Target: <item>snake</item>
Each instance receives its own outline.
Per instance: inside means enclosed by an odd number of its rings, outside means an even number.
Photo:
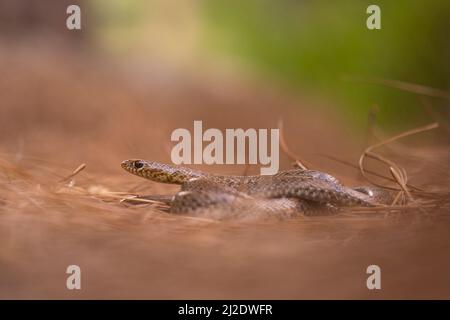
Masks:
[[[170,213],[196,213],[217,208],[231,212],[242,211],[261,211],[273,213],[284,213],[295,214],[299,213],[310,214],[319,212],[334,213],[340,208],[360,206],[369,207],[385,205],[391,197],[385,189],[364,186],[352,188],[345,186],[330,174],[320,171],[297,168],[281,171],[273,175],[219,175],[196,170],[177,165],[172,165],[140,159],[130,159],[122,162],[121,167],[131,174],[156,182],[181,185],[181,190],[173,196],[147,196],[147,198],[162,201],[170,205]]]

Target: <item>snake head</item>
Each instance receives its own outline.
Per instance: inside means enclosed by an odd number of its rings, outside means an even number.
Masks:
[[[193,178],[202,177],[206,175],[204,174],[187,168],[150,161],[138,159],[133,159],[131,160],[126,160],[121,163],[121,167],[127,171],[135,175],[151,180],[158,182],[164,183],[181,184]]]
[[[126,160],[121,163],[121,167],[127,171],[134,174],[138,174],[139,171],[146,167],[146,162],[143,160],[137,159],[134,159],[130,160]]]

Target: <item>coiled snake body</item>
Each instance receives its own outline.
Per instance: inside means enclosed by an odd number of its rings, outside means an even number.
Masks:
[[[206,209],[217,208],[233,211],[251,210],[255,211],[301,213],[324,212],[332,212],[341,207],[362,206],[374,206],[386,203],[389,194],[382,190],[365,187],[349,188],[341,184],[337,179],[326,173],[312,170],[295,169],[283,171],[271,176],[264,175],[252,176],[227,176],[210,174],[179,166],[175,166],[137,159],[123,161],[121,165],[128,172],[153,181],[181,185],[181,191],[165,200],[170,206],[170,211],[174,213],[195,213]]]

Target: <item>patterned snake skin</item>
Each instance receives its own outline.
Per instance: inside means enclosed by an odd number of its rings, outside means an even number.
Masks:
[[[150,180],[163,183],[180,184],[182,189],[175,196],[164,199],[170,206],[170,211],[174,213],[194,213],[205,209],[218,208],[233,211],[243,211],[247,210],[273,212],[310,213],[322,211],[330,213],[341,207],[364,206],[375,206],[384,204],[390,199],[390,195],[384,190],[365,187],[349,188],[342,185],[337,179],[326,173],[310,170],[294,169],[280,172],[271,176],[264,175],[252,176],[226,176],[210,174],[183,167],[164,164],[144,160],[136,159],[123,161],[121,165],[128,172]]]

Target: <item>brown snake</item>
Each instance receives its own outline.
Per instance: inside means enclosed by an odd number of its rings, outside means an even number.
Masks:
[[[158,197],[170,205],[170,212],[177,213],[195,213],[206,209],[219,208],[231,211],[242,210],[261,210],[273,213],[280,211],[288,211],[292,213],[333,212],[342,207],[384,205],[390,197],[386,191],[379,189],[366,187],[350,188],[343,185],[335,178],[327,173],[311,170],[296,169],[281,171],[275,175],[237,176],[215,175],[179,166],[175,166],[144,160],[134,159],[121,162],[122,168],[135,175],[157,182],[181,185],[181,191],[172,197]]]

